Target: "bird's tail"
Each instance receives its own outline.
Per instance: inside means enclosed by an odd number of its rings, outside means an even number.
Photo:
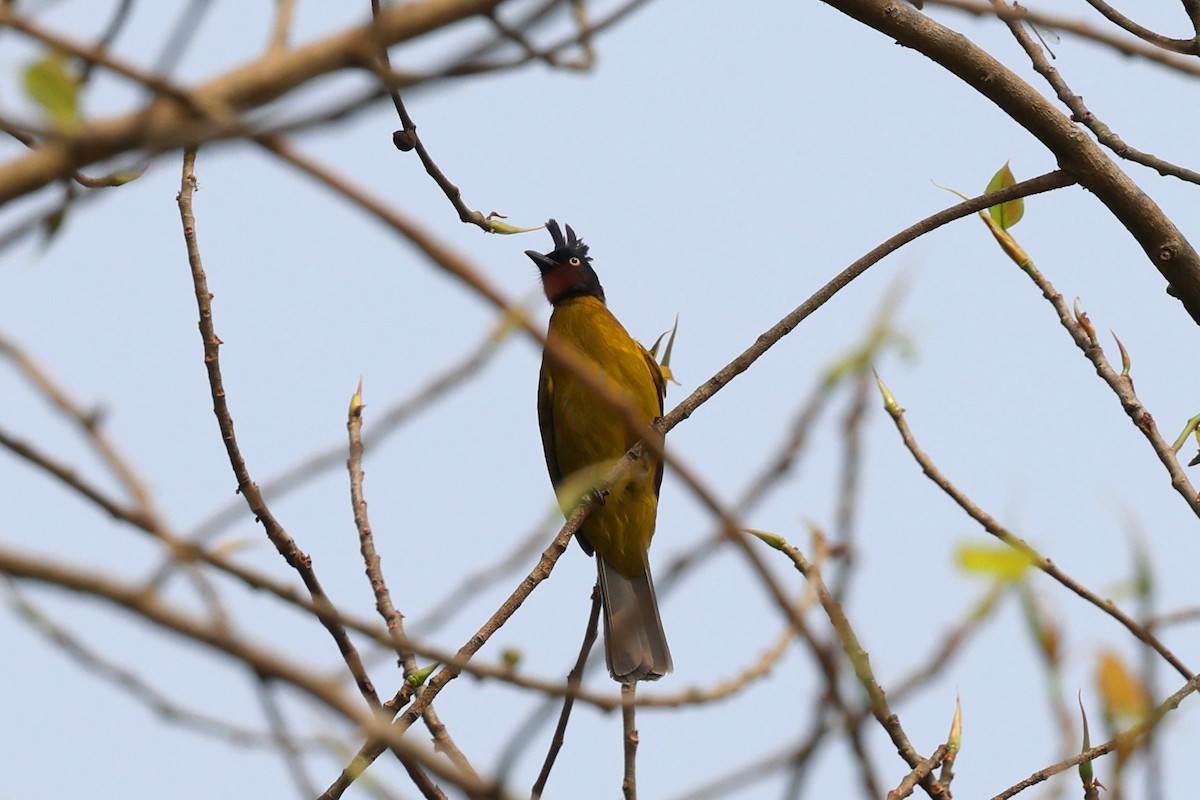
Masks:
[[[643,680],[655,680],[672,671],[672,661],[660,618],[649,568],[642,574],[633,578],[624,576],[597,554],[596,558],[604,613],[604,638],[607,665],[612,678],[623,683],[632,683]]]

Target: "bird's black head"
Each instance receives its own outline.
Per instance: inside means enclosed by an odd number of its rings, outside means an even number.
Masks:
[[[592,268],[588,246],[576,236],[571,227],[567,224],[565,240],[556,220],[552,219],[545,224],[552,237],[554,249],[544,254],[531,250],[525,252],[538,267],[546,297],[553,305],[573,297],[592,296],[604,301],[605,297],[597,275]]]

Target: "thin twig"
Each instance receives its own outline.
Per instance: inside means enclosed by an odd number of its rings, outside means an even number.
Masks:
[[[830,6],[935,62],[997,107],[1044,145],[1073,180],[1091,192],[1141,247],[1145,260],[1168,282],[1170,294],[1178,299],[1192,319],[1200,323],[1200,254],[1176,223],[1113,161],[1107,150],[1081,133],[1077,125],[1011,69],[975,43],[906,4],[881,0],[826,0]]]
[[[1200,50],[1197,46],[1197,39],[1177,39],[1164,36],[1140,25],[1122,14],[1110,5],[1102,0],[1085,0],[1112,23],[1133,35],[1155,46],[1183,54],[1196,55],[1200,54]]]
[[[79,43],[39,25],[32,20],[11,10],[0,7],[0,24],[55,49],[87,63],[101,66],[108,71],[125,78],[155,94],[181,103],[191,111],[197,110],[195,95],[174,85],[154,72],[148,72],[121,59],[109,52],[105,48]],[[206,111],[214,111],[214,107],[208,107]]]
[[[376,610],[384,620],[401,662],[405,679],[411,676],[417,671],[417,664],[411,648],[407,646],[402,616],[393,604],[375,547],[373,533],[369,521],[363,487],[364,475],[362,467],[363,444],[361,435],[363,410],[362,387],[361,382],[351,401],[347,421],[349,441],[349,456],[347,460],[352,508],[366,573],[376,600]],[[446,753],[461,771],[478,779],[478,775],[449,735],[431,705],[425,711],[426,724],[433,734],[439,750]],[[416,786],[428,800],[445,800],[445,794],[433,782],[419,764],[408,762],[403,765]],[[315,792],[306,792],[306,796],[315,796]]]
[[[298,794],[302,797],[313,797],[316,793],[316,787],[307,769],[298,747],[290,731],[271,683],[260,676],[256,691],[274,738],[278,743],[278,749]]]
[[[268,53],[286,49],[294,13],[295,0],[276,0],[276,11],[268,47]]]
[[[583,52],[583,58],[577,63],[577,68],[585,70],[590,68],[594,65],[596,58],[592,43],[593,28],[590,23],[585,0],[572,0],[572,7],[573,17],[577,27],[578,37],[580,47]]]
[[[430,408],[454,389],[459,388],[481,374],[483,368],[497,353],[501,345],[510,339],[504,333],[511,327],[505,314],[474,348],[407,396],[386,407],[373,423],[366,426],[363,435],[364,455],[374,451],[411,419]],[[260,484],[260,489],[269,501],[277,501],[331,470],[344,466],[345,446],[343,442],[333,442]],[[245,503],[235,499],[214,511],[192,529],[188,537],[197,544],[207,541],[245,516]],[[165,578],[160,575],[156,580],[161,581]]]
[[[946,7],[978,17],[986,16],[1005,20],[1012,19],[1023,19],[1043,30],[1047,29],[1067,34],[1099,44],[1118,54],[1147,60],[1155,64],[1186,75],[1200,75],[1200,64],[1193,58],[1184,58],[1123,34],[1114,34],[1105,29],[1097,29],[1085,21],[1076,18],[1061,16],[1020,5],[1006,5],[1003,10],[995,8],[989,0],[924,0],[928,4]]]
[[[442,626],[472,599],[514,573],[535,556],[542,544],[560,525],[561,511],[556,504],[552,511],[505,555],[474,572],[463,576],[458,582],[447,589],[442,600],[433,603],[431,608],[412,622],[410,628],[416,636],[436,630]]]
[[[511,40],[501,32],[493,39],[449,59],[449,66],[430,72],[388,70],[379,65],[371,69],[381,78],[381,85],[359,93],[317,111],[304,114],[267,128],[264,135],[283,135],[307,130],[315,126],[343,121],[352,115],[373,107],[376,101],[387,96],[390,87],[402,91],[413,88],[427,88],[443,81],[515,70],[534,60],[548,60],[561,67],[574,68],[578,63],[560,58],[559,52],[580,44],[580,32],[576,32],[541,50],[529,46],[533,52],[523,49],[522,57],[485,63],[475,60]],[[610,28],[650,0],[630,0],[590,26],[587,32],[591,37]],[[547,0],[514,25],[504,24],[513,34],[525,38],[525,29],[559,6],[562,0]],[[489,11],[485,10],[482,14],[489,17]]]
[[[566,550],[571,540],[591,509],[591,502],[577,507],[553,541],[544,551],[539,562],[502,604],[456,653],[453,661],[442,666],[393,725],[391,731],[400,736],[424,711],[446,684],[458,676],[467,662],[516,611],[533,590],[549,576],[556,562]],[[320,800],[333,800],[340,797],[360,773],[382,753],[386,746],[383,739],[373,737],[366,742],[349,764],[321,796]]]
[[[130,17],[130,13],[133,7],[133,0],[120,0],[108,24],[97,41],[95,47],[99,51],[105,51],[109,49]],[[86,84],[89,80],[95,65],[95,61],[84,61],[80,70],[79,80],[81,85]]]
[[[460,772],[447,760],[405,738],[391,726],[387,725],[355,695],[345,693],[337,683],[326,680],[310,665],[301,664],[294,654],[277,652],[251,642],[220,626],[167,603],[162,598],[142,591],[139,587],[97,574],[92,566],[70,567],[60,558],[52,561],[35,558],[17,550],[0,545],[0,571],[18,579],[53,586],[57,589],[105,602],[129,611],[156,626],[223,654],[260,676],[288,684],[374,737],[378,737],[398,756],[418,762],[436,776],[464,789],[468,794],[499,798],[508,796],[497,787],[483,784]]]
[[[252,480],[238,444],[221,372],[219,357],[220,340],[214,329],[211,304],[212,300],[200,254],[192,205],[192,199],[197,183],[194,169],[196,150],[189,147],[184,153],[181,188],[177,199],[199,315],[199,326],[204,352],[204,361],[218,426],[237,485],[237,489],[279,553],[301,578],[315,603],[333,610],[334,606],[325,593],[312,566],[311,560],[300,548],[270,511],[257,486]],[[321,621],[333,638],[363,697],[372,708],[378,709],[381,704],[357,651],[344,626],[323,614]]]
[[[1164,612],[1147,621],[1147,627],[1152,630],[1172,625],[1191,623],[1200,621],[1200,608],[1184,608],[1169,612]]]
[[[947,744],[941,744],[929,758],[925,759],[906,775],[897,787],[888,793],[887,800],[901,800],[911,794],[917,784],[925,780],[931,775],[932,771],[942,763],[948,752]]]
[[[868,373],[864,370],[859,372],[853,381],[851,399],[842,421],[841,467],[837,494],[834,533],[840,559],[839,568],[833,582],[832,592],[840,600],[846,598],[856,557],[855,536],[855,513],[861,476],[861,442],[863,425],[870,408],[869,399],[871,386]]]
[[[624,800],[637,800],[636,757],[638,746],[638,733],[636,727],[636,682],[622,684],[621,688],[622,700],[622,729],[624,762],[623,777],[621,785]]]
[[[860,643],[841,605],[828,589],[815,565],[808,560],[798,548],[782,540],[774,545],[790,559],[795,567],[816,590],[817,596],[837,636],[843,652],[852,665],[856,677],[867,695],[872,713],[888,735],[903,760],[915,771],[924,760],[916,751],[900,723],[900,719],[891,708],[884,691],[876,679],[867,653]],[[946,798],[944,790],[926,774],[919,782],[932,798]]]
[[[135,170],[114,172],[98,177],[91,176],[79,171],[73,171],[70,175],[71,179],[80,186],[91,189],[108,188],[123,185],[146,170],[143,166]],[[0,116],[0,130],[30,149],[39,147],[39,139],[31,132]],[[68,184],[63,199],[54,209],[54,213],[62,213],[80,196],[74,191],[74,187]],[[14,233],[5,234],[5,240],[12,238]],[[98,62],[85,60],[85,64],[94,64]]]
[[[213,0],[189,0],[188,4],[179,15],[153,63],[153,72],[168,76],[183,58],[188,46],[193,40],[196,32],[200,29],[201,23],[214,4]]]
[[[701,705],[722,701],[734,696],[750,685],[754,681],[767,676],[785,654],[796,637],[796,632],[789,626],[777,636],[776,641],[762,651],[756,659],[727,679],[719,680],[709,687],[688,687],[672,693],[642,696],[636,701],[640,708],[668,708],[681,707],[694,708]]]
[[[1061,171],[1057,170],[1016,184],[1006,189],[976,197],[929,216],[891,237],[848,266],[798,307],[757,338],[749,348],[700,386],[665,416],[661,428],[665,433],[686,418],[736,376],[746,370],[775,344],[842,289],[876,263],[906,244],[950,222],[1006,201],[1066,187],[1074,184],[1075,180]]]
[[[310,597],[301,596],[293,586],[237,564],[224,555],[191,545],[156,520],[145,517],[136,509],[125,506],[79,476],[72,467],[61,463],[37,449],[0,429],[0,445],[50,475],[109,515],[161,540],[175,559],[185,563],[202,562],[236,579],[249,588],[267,593],[328,623],[343,625],[367,636],[384,646],[391,646],[392,642],[387,632],[368,621],[316,602]],[[481,676],[504,677],[501,670],[479,670]],[[422,648],[421,653],[438,661],[445,656]],[[148,594],[152,593],[152,585],[140,590]],[[527,688],[543,688],[531,685]]]
[[[1139,640],[1151,647],[1184,678],[1190,680],[1194,674],[1183,662],[1148,630],[1124,612],[1111,600],[1102,598],[1068,575],[1048,558],[1042,556],[1023,540],[1015,536],[950,482],[920,447],[907,423],[904,410],[888,392],[885,407],[897,428],[905,446],[920,466],[924,474],[987,532],[1017,551],[1026,554],[1033,565],[1069,590],[1117,621]]]
[[[1178,690],[1148,713],[1145,720],[1120,733],[1108,741],[1053,764],[1038,770],[1025,779],[994,796],[990,800],[1005,800],[1072,767],[1085,762],[1092,761],[1121,747],[1125,747],[1157,726],[1166,715],[1177,708],[1189,696],[1200,690],[1200,675],[1186,683]]]
[[[26,596],[15,579],[6,574],[3,581],[14,610],[38,633],[45,637],[90,675],[111,683],[168,723],[179,725],[207,736],[218,738],[238,747],[271,748],[279,747],[282,743],[276,734],[244,727],[180,705],[128,668],[112,661],[95,651],[38,607]],[[319,743],[311,739],[300,743],[292,741],[293,746],[303,745],[307,749],[319,748]]]
[[[1130,146],[1105,123],[1093,114],[1084,103],[1082,98],[1071,90],[1059,72],[1044,55],[1041,48],[1031,39],[1018,20],[1010,19],[1005,22],[1016,39],[1028,55],[1036,71],[1043,76],[1053,89],[1058,97],[1071,111],[1073,120],[1083,124],[1096,135],[1097,140],[1119,157],[1138,163],[1156,170],[1160,175],[1171,176],[1193,183],[1200,184],[1200,173],[1177,165]],[[998,9],[1006,7],[1003,0],[991,0]],[[1088,0],[1094,3],[1099,0]]]
[[[561,0],[549,0],[528,11],[524,17],[511,25],[498,20],[498,34],[495,38],[459,55],[450,61],[450,65],[435,73],[423,76],[423,82],[448,78],[456,78],[511,70],[537,60],[555,68],[585,70],[592,66],[595,55],[589,53],[591,41],[599,34],[614,26],[648,3],[650,0],[630,0],[611,10],[599,20],[589,23],[575,14],[576,31],[545,47],[537,48],[528,41],[527,31],[541,22],[561,5]],[[482,60],[507,41],[515,41],[521,46],[522,55],[504,60]],[[584,51],[583,58],[569,61],[562,56],[563,52],[576,46]],[[574,9],[583,4],[578,0],[572,0]]]
[[[944,673],[944,669],[953,657],[960,652],[969,635],[980,629],[981,623],[996,610],[999,601],[1006,592],[1006,587],[998,581],[968,610],[961,622],[952,628],[942,637],[940,645],[926,657],[922,665],[912,669],[906,676],[896,681],[889,693],[893,700],[898,702]]]
[[[1178,460],[1176,452],[1159,430],[1152,416],[1139,399],[1129,376],[1114,369],[1107,359],[1093,331],[1089,331],[1082,322],[1086,320],[1086,313],[1078,320],[1054,285],[1030,262],[1021,267],[1053,307],[1061,323],[1083,354],[1092,364],[1098,376],[1109,386],[1134,425],[1145,437],[1170,477],[1170,483],[1195,515],[1200,516],[1200,497]]]
[[[87,408],[79,403],[43,368],[22,348],[6,337],[0,334],[0,356],[7,357],[48,402],[72,423],[128,493],[139,513],[147,518],[158,518],[147,483],[137,474],[129,461],[104,431],[104,410],[96,407]]]
[[[142,510],[123,504],[80,476],[74,468],[42,452],[34,446],[0,429],[0,447],[8,450],[59,481],[117,520],[125,521],[161,539],[161,531]]]
[[[1200,0],[1182,0],[1182,4],[1190,20],[1197,38],[1200,39]]]
[[[591,68],[593,62],[586,56],[579,60],[569,60],[560,58],[557,54],[549,50],[541,50],[534,46],[523,30],[508,25],[495,10],[486,15],[498,33],[521,48],[526,60],[538,60],[552,68],[562,68],[583,71]],[[506,65],[496,64],[497,70],[510,68]],[[555,1],[551,6],[557,5]]]
[[[800,787],[799,782],[822,745],[828,741],[827,734],[836,727],[826,716],[819,713],[811,716],[809,732],[798,741],[746,764],[701,786],[676,796],[675,800],[718,800],[736,793],[743,793],[756,782],[765,781],[776,771],[789,766],[793,771],[790,796],[795,797]]]
[[[564,697],[559,719],[543,764],[531,791],[531,800],[537,800],[541,797],[558,754],[564,744],[566,730],[575,699],[574,695],[569,694]],[[567,687],[573,689],[578,689],[581,685],[588,658],[598,634],[598,625],[601,606],[601,598],[598,585],[593,588],[591,610],[578,657],[567,678]],[[498,770],[501,775],[507,772],[507,765],[502,763]]]
[[[165,81],[136,69],[126,76],[155,90],[161,96],[149,102],[146,108],[88,125],[75,134],[51,140],[22,157],[0,164],[0,203],[28,194],[82,167],[140,148],[156,154],[184,145],[247,134],[236,114],[268,103],[321,76],[361,66],[364,47],[404,42],[439,26],[482,13],[495,6],[500,0],[460,0],[431,15],[423,2],[385,10],[377,22],[340,31],[306,45],[271,54],[201,84],[193,90],[180,92]],[[92,47],[69,41],[29,24],[27,34],[73,55],[83,53],[111,68],[115,61],[105,53],[96,53]],[[0,4],[0,25],[15,27],[29,22],[15,13],[11,4]],[[198,126],[197,110],[212,123]]]
[[[397,148],[403,151],[414,149],[427,173],[450,201],[462,222],[475,225],[487,232],[492,231],[488,218],[480,212],[467,207],[462,198],[460,189],[450,181],[433,159],[417,131],[416,125],[409,114],[399,92],[395,87],[389,86],[388,91],[403,128],[395,133],[393,138]],[[379,62],[385,71],[383,75],[384,79],[391,70],[390,58],[386,47],[380,47],[379,52]],[[381,12],[381,0],[371,0],[373,18],[378,22]]]

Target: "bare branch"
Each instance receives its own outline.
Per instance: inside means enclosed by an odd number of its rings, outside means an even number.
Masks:
[[[1142,26],[1122,14],[1103,0],[1086,0],[1089,4],[1104,16],[1109,21],[1140,39],[1158,47],[1180,53],[1194,55],[1200,54],[1200,50],[1197,46],[1197,39],[1176,39],[1164,36]]]
[[[1027,555],[1033,565],[1069,590],[1114,619],[1138,639],[1152,648],[1185,679],[1192,679],[1193,673],[1179,658],[1145,627],[1117,607],[1113,601],[1100,597],[1078,581],[1072,578],[1048,558],[1044,557],[1022,539],[1014,535],[976,504],[944,476],[932,460],[919,446],[907,423],[903,407],[890,400],[885,405],[895,424],[906,447],[928,477],[964,511],[990,534],[1014,549]]]
[[[976,16],[992,16],[1005,20],[1026,20],[1042,29],[1049,29],[1098,43],[1118,54],[1144,59],[1177,72],[1189,75],[1200,75],[1200,65],[1194,58],[1181,58],[1158,47],[1149,45],[1138,39],[1110,33],[1107,29],[1096,29],[1084,20],[1057,15],[1015,4],[997,8],[988,0],[924,0],[929,4],[955,9]]]
[[[257,486],[252,480],[238,444],[221,372],[219,353],[221,342],[214,329],[211,304],[212,300],[200,254],[192,205],[192,199],[197,183],[194,171],[196,149],[187,149],[184,154],[181,187],[177,199],[199,315],[199,327],[203,345],[205,366],[218,425],[237,484],[238,490],[280,554],[300,576],[316,605],[333,611],[334,607],[320,584],[310,559],[300,548],[270,511]],[[378,710],[381,704],[359,655],[344,626],[330,615],[321,614],[320,618],[334,640],[363,697],[372,708]]]
[[[1195,321],[1200,322],[1200,255],[1168,216],[1092,141],[1046,99],[996,59],[961,35],[907,5],[885,0],[830,0],[829,5],[932,59],[1004,111],[1053,153],[1062,169],[1076,181],[1093,193],[1131,234]]]
[[[0,165],[0,204],[29,193],[88,165],[137,148],[162,152],[200,141],[238,134],[240,127],[232,121],[202,127],[194,117],[194,106],[211,114],[227,108],[233,115],[276,99],[311,80],[338,70],[357,68],[371,59],[377,48],[416,38],[458,20],[484,13],[495,7],[500,0],[426,0],[386,9],[373,24],[359,26],[302,47],[275,52],[205,83],[186,95],[188,102],[173,92],[167,84],[158,80],[160,94],[143,111],[86,125],[78,134],[47,142],[29,154]],[[32,29],[6,5],[0,5],[0,25]],[[70,48],[67,52],[93,49],[54,39]],[[38,36],[50,44],[48,33],[39,30]]]
[[[1030,38],[1018,20],[1010,19],[1007,23],[1014,36],[1029,56],[1035,69],[1047,80],[1060,100],[1071,110],[1073,120],[1084,124],[1095,134],[1098,140],[1118,156],[1154,169],[1161,175],[1170,175],[1192,183],[1200,184],[1200,173],[1187,169],[1131,147],[1086,107],[1082,98],[1071,90],[1059,72],[1046,58],[1041,49]],[[1006,7],[1002,0],[991,0],[998,10]]]

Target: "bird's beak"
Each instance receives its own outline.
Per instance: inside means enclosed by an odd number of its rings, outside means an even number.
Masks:
[[[545,255],[533,250],[528,250],[524,252],[537,266],[542,273],[552,269],[556,266],[555,262]]]

